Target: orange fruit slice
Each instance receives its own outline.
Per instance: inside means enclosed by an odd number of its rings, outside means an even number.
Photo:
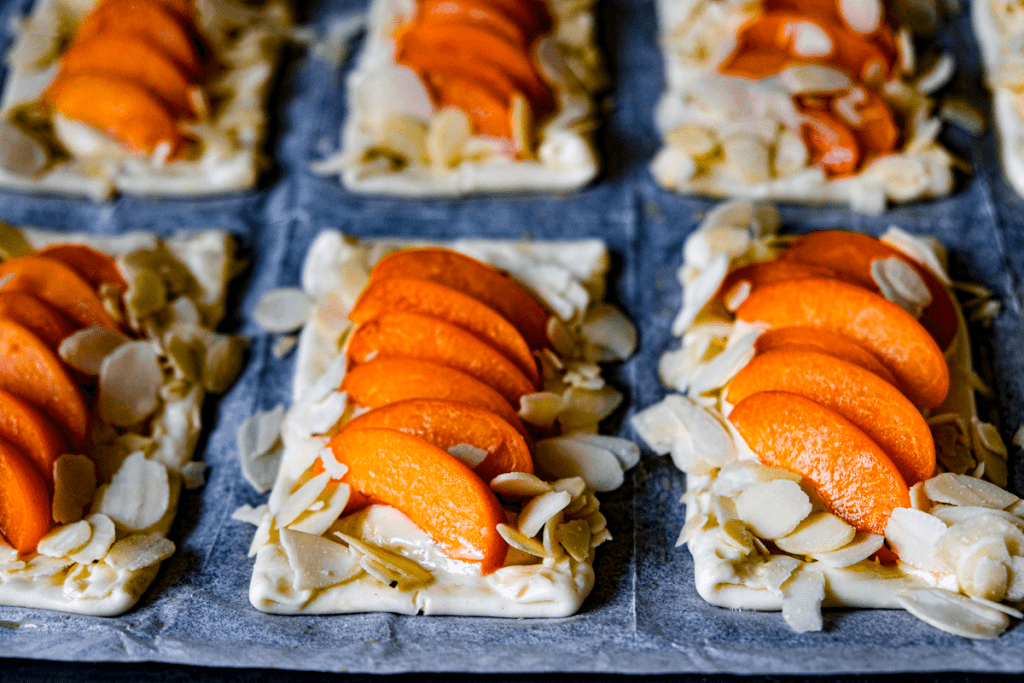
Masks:
[[[373,428],[391,429],[415,436],[447,452],[453,446],[467,444],[487,451],[487,457],[472,470],[484,481],[488,482],[498,475],[510,472],[534,473],[533,462],[525,438],[495,414],[485,409],[467,404],[437,399],[411,399],[385,405],[358,416],[344,426],[342,430]]]
[[[739,403],[752,394],[768,391],[781,391],[805,397],[837,413],[848,420],[878,444],[895,465],[909,486],[934,476],[936,462],[935,447],[930,429],[921,414],[899,390],[876,375],[858,366],[825,354],[799,351],[774,351],[756,357],[736,374],[727,387],[729,402]]]
[[[154,0],[106,0],[87,15],[79,27],[75,42],[82,42],[99,34],[135,36],[144,40],[175,62],[190,77],[197,76],[202,66],[199,54],[200,42],[185,17],[161,2]]]
[[[420,248],[397,251],[384,257],[376,264],[371,273],[370,281],[395,277],[415,278],[435,282],[469,295],[493,309],[516,326],[533,350],[549,346],[546,329],[549,316],[545,309],[515,280],[486,264],[454,251],[438,248]]]
[[[755,343],[755,353],[760,354],[776,351],[809,351],[826,354],[859,366],[877,375],[887,382],[898,388],[898,383],[890,371],[862,346],[840,334],[813,327],[782,327],[768,330],[758,337]]]
[[[458,24],[463,23],[475,24],[488,29],[522,48],[528,46],[531,36],[526,32],[526,28],[516,21],[515,17],[507,14],[498,6],[477,0],[420,0],[417,16],[419,22],[435,25],[446,25],[452,30],[458,30]]]
[[[153,93],[169,110],[175,118],[195,118],[198,114],[193,97],[196,87],[177,64],[145,39],[134,35],[108,34],[101,33],[75,42],[61,57],[61,73],[66,75],[76,73],[99,73],[131,81]]]
[[[113,258],[86,245],[68,244],[58,244],[39,250],[36,255],[63,263],[82,277],[93,289],[98,291],[101,286],[108,285],[123,290],[128,289],[128,284],[124,279]]]
[[[51,349],[56,350],[63,339],[74,332],[76,328],[69,320],[56,309],[33,295],[23,292],[0,290],[0,318],[9,319],[27,328],[48,345]]]
[[[494,347],[515,364],[534,385],[539,381],[537,365],[526,342],[515,327],[493,309],[465,294],[433,282],[408,278],[390,278],[371,282],[353,306],[348,318],[357,323],[363,323],[387,311],[417,313],[442,319],[468,331]]]
[[[89,283],[70,268],[59,261],[37,255],[29,255],[8,260],[0,264],[0,280],[11,277],[3,287],[3,292],[18,292],[32,294],[55,308],[80,327],[101,325],[117,331],[120,327],[107,310]]]
[[[761,392],[749,396],[735,406],[729,419],[763,464],[798,473],[812,485],[830,511],[862,531],[883,535],[888,518],[896,507],[910,507],[909,491],[897,468],[876,443],[850,422],[836,413],[804,397],[782,392]]]
[[[59,74],[43,94],[42,100],[56,111],[70,119],[80,121],[102,132],[131,149],[151,154],[160,144],[167,144],[170,149],[169,159],[177,158],[182,151],[185,141],[170,110],[147,89],[128,79],[95,73],[79,73],[70,75]]]
[[[821,328],[844,335],[866,348],[891,371],[910,400],[916,405],[934,408],[942,402],[949,388],[949,370],[941,351],[933,338],[915,319],[898,306],[878,295],[860,287],[835,280],[813,278],[770,284],[755,290],[736,311],[738,317],[748,322],[761,321],[773,327],[808,326]]]
[[[536,391],[535,387],[516,365],[491,346],[463,329],[439,319],[412,313],[385,313],[358,326],[349,338],[347,350],[349,365],[356,365],[380,358],[413,358],[447,365],[476,378],[492,387],[512,405],[518,405],[521,396]]]
[[[86,443],[89,433],[89,412],[84,398],[78,386],[73,382],[61,361],[41,340],[25,328],[7,319],[0,318],[0,387],[28,401],[43,411],[64,431],[73,446],[80,447]]]
[[[342,480],[374,502],[389,505],[401,511],[434,540],[446,555],[454,559],[479,564],[485,576],[503,565],[508,546],[497,531],[496,525],[507,522],[505,512],[487,484],[469,468],[448,453],[416,437],[389,429],[346,429],[335,436],[329,444],[337,460],[348,468]]]
[[[49,493],[44,479],[24,454],[7,441],[0,439],[0,531],[9,544],[21,554],[34,552],[39,541],[49,531],[51,514]]]
[[[779,260],[778,259],[752,263],[730,271],[720,286],[715,298],[721,304],[728,307],[731,299],[744,286],[749,287],[749,291],[770,283],[815,277],[829,277],[847,280],[847,278],[833,269],[818,265],[791,260]]]
[[[923,280],[932,297],[932,303],[923,310],[919,321],[932,335],[942,350],[947,348],[955,335],[958,327],[957,316],[950,294],[943,284],[931,271],[897,249],[871,236],[861,233],[839,230],[814,231],[803,236],[780,255],[780,259],[792,260],[824,266],[843,273],[861,283],[864,287],[876,292],[880,290],[871,275],[871,265],[874,260],[896,257],[913,268]]]
[[[858,138],[847,124],[836,116],[822,109],[804,106],[798,109],[805,119],[801,129],[809,154],[811,163],[822,167],[829,177],[840,177],[854,174],[862,161],[862,151]]]
[[[496,414],[527,439],[528,434],[517,414],[507,400],[490,386],[471,376],[448,366],[421,360],[402,358],[381,358],[349,369],[339,389],[348,393],[348,399],[360,406],[373,408],[408,399],[422,398],[443,399],[478,406]]]
[[[16,395],[4,390],[0,390],[0,436],[15,446],[30,459],[51,488],[53,481],[53,466],[57,459],[67,451],[64,441],[53,421],[36,408]]]

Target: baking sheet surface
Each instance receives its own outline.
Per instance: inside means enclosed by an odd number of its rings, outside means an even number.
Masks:
[[[319,178],[308,171],[309,163],[336,150],[344,112],[343,83],[346,69],[294,52],[273,98],[277,131],[272,138],[275,166],[260,189],[219,199],[154,201],[124,198],[102,205],[63,199],[0,193],[0,219],[16,224],[98,233],[216,227],[238,234],[252,265],[235,293],[239,311],[228,323],[252,339],[248,363],[236,386],[206,411],[207,434],[200,446],[208,466],[206,487],[184,495],[171,537],[179,547],[134,611],[109,620],[0,606],[0,656],[85,661],[161,661],[193,664],[390,673],[408,671],[591,671],[645,673],[693,671],[745,673],[934,670],[1024,671],[1024,630],[1017,624],[996,641],[973,642],[944,634],[899,611],[828,611],[823,633],[794,634],[776,613],[731,612],[706,605],[694,591],[690,553],[673,545],[683,522],[683,477],[667,460],[646,452],[626,487],[601,499],[614,539],[597,551],[597,585],[579,614],[559,620],[511,620],[371,614],[328,617],[281,617],[261,613],[249,606],[247,593],[252,561],[245,556],[254,527],[229,519],[238,506],[265,502],[242,480],[235,445],[236,428],[251,412],[288,402],[293,359],[272,357],[272,338],[261,333],[248,316],[267,289],[297,284],[301,260],[314,236],[327,227],[364,236],[534,238],[603,238],[613,254],[611,296],[638,322],[641,344],[638,355],[615,371],[632,404],[611,426],[631,438],[625,417],[665,395],[656,375],[657,358],[673,341],[668,329],[681,300],[676,275],[684,239],[714,202],[668,194],[654,183],[645,167],[659,144],[651,115],[662,84],[653,2],[646,0],[613,0],[599,4],[600,35],[616,85],[608,101],[609,120],[598,136],[606,171],[594,186],[564,197],[484,197],[455,202],[368,198],[347,193],[334,178]],[[991,131],[979,140],[951,130],[944,140],[977,170],[948,199],[898,209],[880,217],[861,216],[839,208],[782,207],[783,224],[796,231],[840,226],[878,234],[893,223],[916,234],[933,234],[949,247],[953,279],[975,280],[993,289],[1004,305],[988,340],[975,340],[999,399],[987,407],[1007,442],[1024,420],[1024,354],[1021,301],[1024,296],[1024,204],[1003,180]],[[958,58],[957,87],[984,104],[986,96],[978,85],[977,54],[963,18],[941,37]],[[299,17],[321,29],[362,9],[362,2],[334,0],[302,5]],[[1024,493],[1020,450],[1011,446],[1011,489]],[[4,4],[0,25],[29,5],[29,0]]]

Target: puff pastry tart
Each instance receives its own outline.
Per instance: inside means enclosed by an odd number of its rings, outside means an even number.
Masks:
[[[850,231],[821,231],[787,238],[774,234],[779,221],[771,209],[738,202],[717,208],[688,240],[683,270],[684,304],[673,331],[682,338],[682,347],[662,357],[661,379],[676,392],[632,418],[637,431],[658,454],[669,454],[686,475],[686,523],[678,542],[690,547],[698,593],[711,604],[737,609],[781,610],[787,623],[798,631],[821,630],[821,606],[905,609],[935,627],[968,638],[995,638],[1006,628],[1024,594],[1024,503],[1007,489],[1007,449],[996,427],[979,419],[974,392],[982,384],[973,371],[966,325],[942,266],[944,254],[936,244],[893,228],[880,239]],[[972,318],[995,314],[999,307],[981,287],[975,287]]]
[[[572,190],[589,182],[598,171],[598,160],[590,138],[596,121],[592,95],[605,83],[594,41],[591,1],[553,2],[546,0],[375,0],[370,7],[368,35],[357,66],[348,79],[348,115],[343,128],[342,152],[314,166],[320,172],[340,172],[344,185],[358,192],[419,196],[449,196],[483,192]]]
[[[402,613],[550,617],[574,614],[592,588],[594,548],[610,538],[596,493],[617,488],[640,453],[630,441],[597,433],[598,423],[618,406],[623,396],[605,382],[598,362],[626,358],[635,346],[635,331],[623,314],[603,301],[607,254],[597,241],[547,244],[460,241],[440,247],[385,241],[357,241],[326,231],[315,241],[307,258],[302,287],[268,293],[256,315],[271,330],[288,328],[294,310],[309,310],[298,341],[293,407],[258,415],[240,432],[243,459],[267,458],[279,431],[283,454],[268,504],[236,514],[258,525],[250,553],[256,556],[249,599],[261,611],[288,614],[388,611]]]
[[[116,192],[146,195],[201,195],[241,190],[255,185],[262,162],[261,145],[267,118],[265,100],[281,40],[290,20],[286,4],[272,0],[260,4],[183,0],[40,0],[22,24],[8,61],[10,66],[0,105],[2,146],[0,157],[0,185],[21,190],[105,198]]]
[[[756,199],[767,198],[814,203],[842,203],[864,212],[879,213],[889,204],[946,195],[954,185],[950,156],[935,139],[940,127],[932,112],[931,92],[936,78],[921,66],[933,63],[916,53],[910,30],[897,24],[883,0],[687,0],[658,2],[661,38],[666,61],[666,86],[655,117],[666,143],[651,166],[654,176],[661,185],[682,192]]]
[[[1024,52],[1021,48],[1021,37],[1024,32],[1024,4],[1011,0],[1001,1],[984,0],[970,4],[974,33],[978,42],[986,75],[986,81],[993,94],[993,114],[1000,145],[1001,160],[1007,180],[1019,195],[1024,196],[1024,100],[1020,97],[1024,83]]]
[[[134,605],[176,546],[166,537],[175,515],[181,487],[202,485],[203,465],[191,459],[200,434],[203,396],[226,390],[241,367],[244,347],[239,339],[213,331],[223,313],[227,281],[235,270],[233,241],[226,233],[204,232],[163,239],[139,233],[109,239],[3,227],[0,237],[4,257],[0,267],[0,344],[3,348],[0,381],[0,604],[106,616],[120,614]]]

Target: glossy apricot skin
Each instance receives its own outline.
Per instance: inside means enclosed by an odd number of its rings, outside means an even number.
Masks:
[[[342,429],[384,428],[397,430],[420,438],[445,451],[460,444],[466,444],[487,451],[487,457],[472,470],[486,482],[501,474],[512,472],[534,473],[533,461],[526,441],[516,430],[495,414],[485,409],[467,404],[437,399],[411,399],[389,404],[369,411],[349,421]]]
[[[71,378],[61,360],[37,337],[25,328],[7,319],[0,318],[0,387],[24,399],[38,408],[60,427],[73,447],[81,447],[87,442],[89,434],[89,412],[83,393]]]
[[[43,477],[21,451],[6,440],[0,439],[0,533],[21,556],[34,552],[39,541],[50,529],[51,508],[49,493]]]
[[[69,119],[79,121],[103,132],[129,149],[148,154],[154,152],[160,144],[169,148],[168,158],[172,160],[183,154],[186,142],[171,111],[147,89],[128,79],[96,73],[76,73],[72,74],[59,74],[43,94],[42,100],[54,110]]]
[[[935,446],[930,429],[923,416],[899,390],[873,373],[853,364],[822,353],[791,351],[776,351],[757,356],[736,374],[728,385],[728,400],[737,404],[752,394],[767,391],[782,391],[802,396],[832,410],[851,422],[882,448],[895,465],[909,486],[934,476],[936,464]]]
[[[808,326],[821,328],[846,336],[870,351],[897,379],[901,388],[915,405],[932,408],[942,403],[949,389],[949,370],[942,352],[932,337],[916,320],[897,305],[863,288],[835,280],[811,278],[803,280],[776,283],[756,289],[736,311],[738,318],[750,322],[761,321],[773,327]]]
[[[542,305],[515,280],[498,270],[473,258],[451,250],[430,247],[400,250],[384,256],[371,270],[370,282],[391,277],[402,277],[422,279],[435,282],[469,295],[493,309],[516,326],[533,350],[549,346],[546,329],[549,315]]]
[[[98,325],[117,331],[121,328],[104,306],[90,284],[64,263],[50,258],[34,254],[7,260],[0,265],[0,281],[9,277],[2,290],[6,292],[19,292],[33,295],[59,311],[78,327],[87,327]]]
[[[784,392],[759,392],[751,395],[738,403],[730,414],[729,419],[763,464],[782,468],[800,475],[815,489],[829,510],[861,531],[883,535],[890,515],[895,507],[910,507],[909,490],[897,468],[877,444],[850,422],[836,413],[804,397]]]
[[[471,404],[491,411],[507,422],[526,439],[529,435],[518,415],[507,400],[494,389],[478,379],[448,366],[423,360],[404,358],[380,358],[349,369],[338,390],[347,392],[349,400],[362,407],[373,408],[404,400],[422,398],[442,399]]]
[[[344,430],[334,437],[329,445],[337,460],[348,468],[342,480],[371,502],[389,505],[401,511],[430,536],[449,558],[480,564],[484,576],[503,566],[508,547],[496,527],[507,520],[504,510],[487,484],[468,467],[446,452],[418,438],[395,430],[373,428]]]
[[[386,313],[359,325],[348,338],[347,355],[350,367],[379,358],[413,358],[447,365],[476,378],[492,387],[513,405],[517,405],[521,396],[535,392],[536,388],[515,365],[492,347],[459,327],[438,319],[411,313]]]
[[[438,283],[410,278],[390,278],[371,282],[359,297],[349,314],[349,319],[357,323],[365,322],[385,312],[410,312],[439,318],[466,330],[492,346],[514,363],[536,385],[539,380],[537,365],[526,342],[516,328],[501,315],[486,305],[467,295]]]
[[[120,290],[126,290],[128,286],[116,263],[115,259],[86,245],[76,244],[56,244],[42,249],[36,252],[37,256],[61,262],[73,270],[85,280],[97,291],[103,286],[112,286]]]
[[[923,280],[932,297],[932,302],[923,310],[919,321],[932,335],[942,350],[947,348],[955,336],[958,326],[956,311],[950,294],[940,280],[927,268],[897,249],[876,238],[866,234],[842,230],[824,230],[807,233],[782,253],[779,258],[783,260],[794,260],[831,268],[844,273],[872,291],[879,292],[878,286],[871,276],[871,265],[876,259],[897,258],[913,268]]]
[[[59,457],[69,451],[56,425],[40,410],[13,393],[0,389],[0,436],[21,450],[31,461],[46,481],[49,488],[53,485],[53,465]]]
[[[0,318],[7,318],[25,327],[34,333],[52,349],[56,351],[62,340],[74,332],[77,328],[59,310],[34,295],[21,291],[6,291],[0,288]]]
[[[867,350],[852,340],[840,334],[813,327],[782,327],[768,330],[758,337],[755,343],[755,354],[761,354],[777,351],[808,351],[826,354],[859,366],[873,373],[899,389],[898,382],[889,370],[883,365]]]

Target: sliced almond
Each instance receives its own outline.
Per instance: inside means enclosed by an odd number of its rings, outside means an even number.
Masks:
[[[617,458],[608,450],[565,437],[556,437],[539,441],[535,445],[535,464],[549,475],[556,477],[571,477],[578,476],[584,479],[589,486],[598,491],[611,491],[622,485],[624,479],[622,466]]]
[[[507,498],[532,498],[552,490],[551,485],[532,474],[520,472],[513,472],[499,475],[490,481],[490,488],[500,496]]]
[[[793,532],[788,535],[775,540],[776,545],[786,552],[799,555],[830,552],[846,545],[853,540],[856,533],[855,528],[833,514],[826,512],[817,512],[812,514],[799,524]]]
[[[913,615],[932,626],[948,633],[970,639],[990,639],[998,637],[1009,625],[1009,619],[1007,615],[961,595],[937,588],[920,588],[906,590],[897,597],[897,602]]]
[[[100,599],[108,597],[118,582],[118,574],[117,570],[104,563],[79,565],[67,575],[63,584],[63,594],[73,599]]]
[[[968,476],[949,473],[944,473],[925,481],[925,490],[932,501],[956,505],[982,507],[997,509],[1003,509],[1015,503],[1019,498],[1015,495],[991,483]]]
[[[128,456],[115,474],[109,486],[102,495],[99,510],[123,528],[131,530],[140,530],[151,526],[160,520],[167,512],[170,502],[170,484],[166,467],[156,462],[146,459],[143,453],[138,452]]]
[[[813,511],[810,500],[799,484],[785,480],[776,480],[770,482],[758,483],[744,490],[736,500],[736,509],[740,519],[749,525],[759,537],[767,539],[776,539],[790,534]]]
[[[809,554],[812,558],[830,567],[839,568],[847,567],[866,559],[879,550],[884,544],[884,537],[879,535],[864,533],[857,533],[849,544],[831,552]]]
[[[62,557],[69,556],[85,547],[92,535],[92,528],[84,519],[74,523],[55,528],[45,535],[39,542],[37,546],[37,552],[43,555],[51,557]]]
[[[99,375],[103,359],[129,339],[124,335],[101,325],[97,325],[76,331],[62,340],[59,349],[59,355],[69,366],[85,374],[95,376]]]
[[[116,535],[115,524],[109,517],[101,513],[89,515],[84,521],[88,522],[91,528],[91,536],[89,542],[84,547],[72,554],[70,558],[76,562],[87,564],[97,561],[105,556],[114,542]]]
[[[550,491],[530,500],[523,507],[517,522],[518,530],[528,537],[535,537],[550,519],[560,512],[568,505],[573,497],[566,491]]]
[[[303,290],[295,287],[286,287],[268,291],[262,297],[253,311],[253,318],[261,327],[269,332],[278,333],[288,333],[297,330],[309,319],[312,309],[312,302]]]
[[[310,590],[324,588],[347,581],[360,573],[359,554],[343,545],[318,535],[290,529],[282,529],[280,536],[280,542],[288,558],[289,564],[295,573],[293,587],[297,590]]]
[[[812,631],[820,631],[823,625],[821,607],[825,591],[825,579],[821,572],[804,569],[796,573],[782,588],[783,597],[782,604],[782,614],[785,621],[794,631],[801,633]]]
[[[111,547],[105,559],[108,564],[115,568],[133,571],[147,567],[168,558],[174,553],[175,544],[159,533],[150,534],[135,534],[119,541]]]
[[[886,525],[886,537],[902,562],[927,571],[939,572],[948,569],[936,557],[937,543],[947,530],[947,524],[941,519],[927,513],[912,509],[895,508]]]
[[[585,561],[589,554],[591,546],[591,532],[588,524],[582,520],[573,520],[557,526],[554,536],[558,542],[572,558],[579,562]]]
[[[163,383],[163,376],[153,344],[147,341],[134,341],[121,344],[103,359],[99,376],[99,412],[102,419],[112,425],[124,427],[135,425],[151,414],[157,407],[160,389]]]
[[[360,561],[361,566],[381,581],[388,585],[395,583],[399,590],[408,591],[426,587],[433,584],[435,580],[432,574],[413,560],[375,545],[360,540],[336,530],[335,534],[353,548],[364,556]]]
[[[51,514],[54,520],[59,523],[75,522],[82,518],[84,507],[93,502],[97,481],[95,463],[88,456],[75,454],[65,454],[60,456],[54,464],[54,490]]]
[[[497,524],[497,531],[510,546],[516,549],[534,556],[542,558],[547,557],[547,553],[541,542],[524,534],[517,529],[507,524]],[[588,542],[589,540],[589,528],[584,521],[583,525],[587,527]],[[571,553],[568,547],[563,543],[567,551]]]

